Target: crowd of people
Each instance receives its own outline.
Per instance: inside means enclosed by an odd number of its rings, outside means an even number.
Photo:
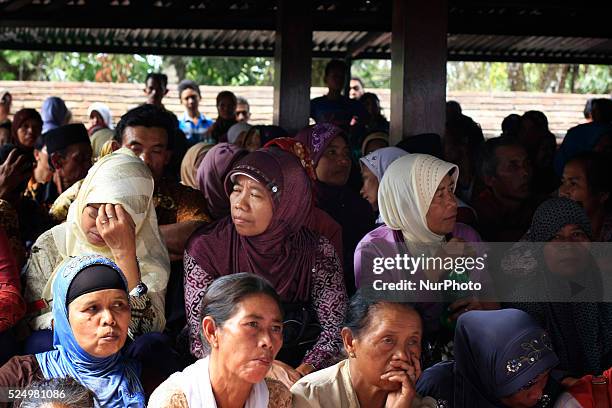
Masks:
[[[593,99],[586,104],[585,123],[569,129],[559,147],[542,111],[508,115],[501,125],[501,135],[487,140],[477,122],[465,115],[456,101],[447,102],[445,134],[416,134],[391,147],[388,124],[376,95],[366,91],[360,78],[350,78],[349,96],[344,96],[346,65],[334,59],[325,68],[327,93],[310,101],[312,124],[293,135],[275,125],[250,125],[249,102],[225,90],[216,96],[218,116],[214,121],[200,112],[201,90],[196,82],[184,79],[177,88],[185,112],[179,119],[163,106],[168,87],[166,75],[152,72],[146,79],[143,104],[115,117],[103,102],[90,105],[88,123],[76,123],[61,97],[47,97],[39,109],[22,109],[12,114],[12,94],[0,91],[0,406],[45,407],[397,407],[605,407],[612,401],[612,307],[604,293],[611,283],[608,269],[586,250],[574,256],[586,289],[577,301],[558,301],[558,290],[574,293],[570,251],[560,260],[556,245],[612,242],[612,99]],[[441,296],[405,301],[370,295],[372,256],[417,255],[421,245],[436,245],[438,255],[459,257],[482,253],[487,243],[510,242],[508,253],[490,268],[470,272],[469,278],[485,286],[484,292],[451,290]],[[497,265],[505,277],[521,284],[515,298],[496,297]],[[461,279],[459,272],[421,269],[414,276],[432,281]],[[517,267],[509,258],[528,260]],[[538,244],[544,254],[532,252]]]

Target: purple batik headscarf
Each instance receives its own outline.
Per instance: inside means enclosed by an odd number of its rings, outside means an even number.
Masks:
[[[237,162],[249,152],[238,146],[228,143],[219,143],[209,150],[202,160],[197,171],[197,181],[201,191],[207,203],[207,208],[210,215],[215,221],[230,214],[229,197],[225,190],[224,182],[228,173]]]
[[[254,236],[242,236],[238,234],[230,216],[224,218],[215,223],[205,227],[196,236],[192,236],[187,246],[187,252],[203,270],[216,277],[239,272],[250,272],[266,278],[273,286],[284,302],[303,302],[309,299],[311,276],[315,261],[319,236],[304,227],[311,214],[312,204],[310,181],[297,158],[287,152],[274,148],[263,148],[247,155],[236,164],[226,177],[225,184],[227,195],[232,191],[235,177],[244,175],[263,184],[269,192],[273,203],[273,215],[268,228],[261,234]]]
[[[332,140],[339,136],[345,137],[345,133],[341,128],[329,123],[320,123],[306,128],[299,132],[294,138],[307,146],[310,151],[316,169],[316,167],[325,150]]]

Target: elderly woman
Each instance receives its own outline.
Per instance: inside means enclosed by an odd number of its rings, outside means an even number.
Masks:
[[[201,304],[201,323],[200,336],[207,355],[179,373],[175,373],[156,389],[149,402],[149,408],[192,408],[221,406],[254,407],[291,407],[291,394],[280,382],[265,378],[282,344],[282,315],[280,298],[266,280],[248,273],[239,273],[219,278],[208,287]]]
[[[116,264],[109,259],[98,255],[88,255],[69,259],[59,267],[53,286],[55,301],[53,305],[54,332],[53,337],[53,350],[39,354],[12,357],[0,370],[0,387],[23,388],[35,381],[54,378],[72,377],[96,394],[96,407],[144,407],[145,398],[138,376],[139,367],[123,356],[121,351],[127,339],[130,316],[129,283]]]
[[[29,151],[33,151],[37,139],[41,134],[43,122],[41,117],[37,111],[33,109],[22,109],[15,114],[11,130],[12,138],[12,143],[24,150]]]
[[[438,400],[440,406],[454,408],[547,407],[556,397],[561,389],[550,377],[550,372],[559,362],[547,333],[537,322],[524,312],[514,309],[491,311],[472,311],[461,316],[458,321],[455,336],[455,360],[437,364],[424,372],[417,384],[418,392],[433,396]]]
[[[436,401],[430,398],[420,398],[415,392],[415,384],[421,373],[420,359],[423,330],[420,316],[413,307],[406,304],[370,300],[358,292],[351,301],[347,315],[347,320],[341,334],[348,358],[333,366],[309,375],[298,381],[291,389],[294,408],[376,407],[437,407]]]
[[[402,149],[395,147],[384,147],[370,153],[360,159],[361,171],[363,181],[363,185],[360,192],[363,198],[369,202],[374,211],[378,211],[378,188],[384,174],[389,166],[397,159],[408,154],[407,152]],[[380,214],[377,220],[377,224],[383,224]]]
[[[599,374],[603,370],[612,366],[612,305],[604,301],[607,297],[604,291],[609,290],[596,262],[596,251],[591,250],[591,224],[583,208],[576,202],[567,198],[552,198],[541,204],[535,213],[525,241],[515,245],[502,261],[502,270],[506,279],[515,283],[515,289],[510,306],[526,311],[547,330],[560,360],[559,369],[567,371],[574,377],[580,377],[586,374]]]
[[[201,300],[207,287],[218,277],[245,271],[253,273],[270,281],[282,300],[290,320],[296,325],[295,330],[286,329],[285,344],[279,359],[297,367],[297,371],[303,374],[325,367],[340,349],[339,333],[345,313],[347,298],[338,258],[330,241],[304,227],[313,206],[309,180],[298,161],[288,153],[272,148],[257,151],[240,160],[229,173],[226,179],[226,192],[230,195],[231,215],[213,224],[202,227],[193,234],[188,243],[184,259],[185,271],[185,301],[190,334],[192,354],[200,359],[205,354],[199,337],[201,320],[200,309]]]
[[[468,226],[456,222],[457,202],[454,192],[458,174],[457,166],[426,154],[409,154],[395,160],[388,168],[382,179],[378,192],[378,205],[382,220],[385,224],[370,232],[359,244],[354,255],[355,277],[357,287],[364,286],[374,278],[374,273],[366,271],[363,267],[369,256],[395,257],[400,252],[410,253],[416,251],[420,245],[432,250],[437,249],[460,256],[474,255],[479,246],[473,247],[464,243],[477,243],[481,241],[478,233]],[[442,317],[443,322],[450,328],[459,315],[469,310],[499,307],[494,303],[485,303],[474,294],[448,291],[445,295],[450,304]],[[471,270],[469,278],[482,283],[482,294],[493,289],[485,271]],[[430,323],[441,319],[433,310],[423,315],[429,328]],[[434,280],[441,279],[445,275],[424,275]]]
[[[359,241],[370,231],[374,228],[375,215],[369,204],[347,185],[352,165],[350,152],[346,139],[346,135],[343,130],[331,124],[323,123],[304,129],[295,138],[311,151],[317,178],[317,205],[331,216],[342,227],[343,255],[343,262],[345,282],[350,295],[355,290],[352,256]]]
[[[153,178],[147,166],[128,149],[122,149],[97,161],[85,178],[75,201],[71,204],[66,222],[51,229],[39,237],[32,249],[32,255],[24,268],[26,301],[30,303],[30,308],[43,314],[30,321],[31,329],[38,330],[51,328],[49,305],[53,298],[51,287],[57,275],[57,267],[66,258],[88,253],[96,253],[113,259],[126,275],[129,292],[137,295],[144,291],[144,286],[148,287],[147,295],[130,297],[132,316],[129,333],[132,337],[152,331],[163,331],[165,325],[164,310],[164,296],[169,274],[169,262],[168,253],[160,235],[153,204]]]

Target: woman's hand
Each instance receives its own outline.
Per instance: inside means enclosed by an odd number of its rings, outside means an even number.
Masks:
[[[103,204],[99,207],[96,222],[97,229],[108,247],[109,247],[115,258],[136,257],[135,226],[134,222],[129,214],[125,211],[121,205]]]
[[[394,370],[386,373],[381,376],[381,380],[386,380],[392,382],[396,382],[401,384],[401,388],[394,392],[390,392],[387,396],[385,408],[410,408],[417,393],[414,385],[421,374],[421,369],[419,359],[414,355],[410,355],[410,363],[398,360],[390,362]]]

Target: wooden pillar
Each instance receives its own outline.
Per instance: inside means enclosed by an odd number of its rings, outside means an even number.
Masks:
[[[284,127],[291,135],[308,125],[310,113],[310,96],[312,53],[312,6],[310,0],[295,1],[287,0],[280,0],[277,15],[277,22],[275,38],[274,105],[273,124]]]
[[[411,1],[400,0],[393,0],[392,25],[391,113],[390,134],[391,143],[395,144],[404,138],[421,133],[437,133],[442,135],[444,131],[445,116],[448,6],[446,0]]]

